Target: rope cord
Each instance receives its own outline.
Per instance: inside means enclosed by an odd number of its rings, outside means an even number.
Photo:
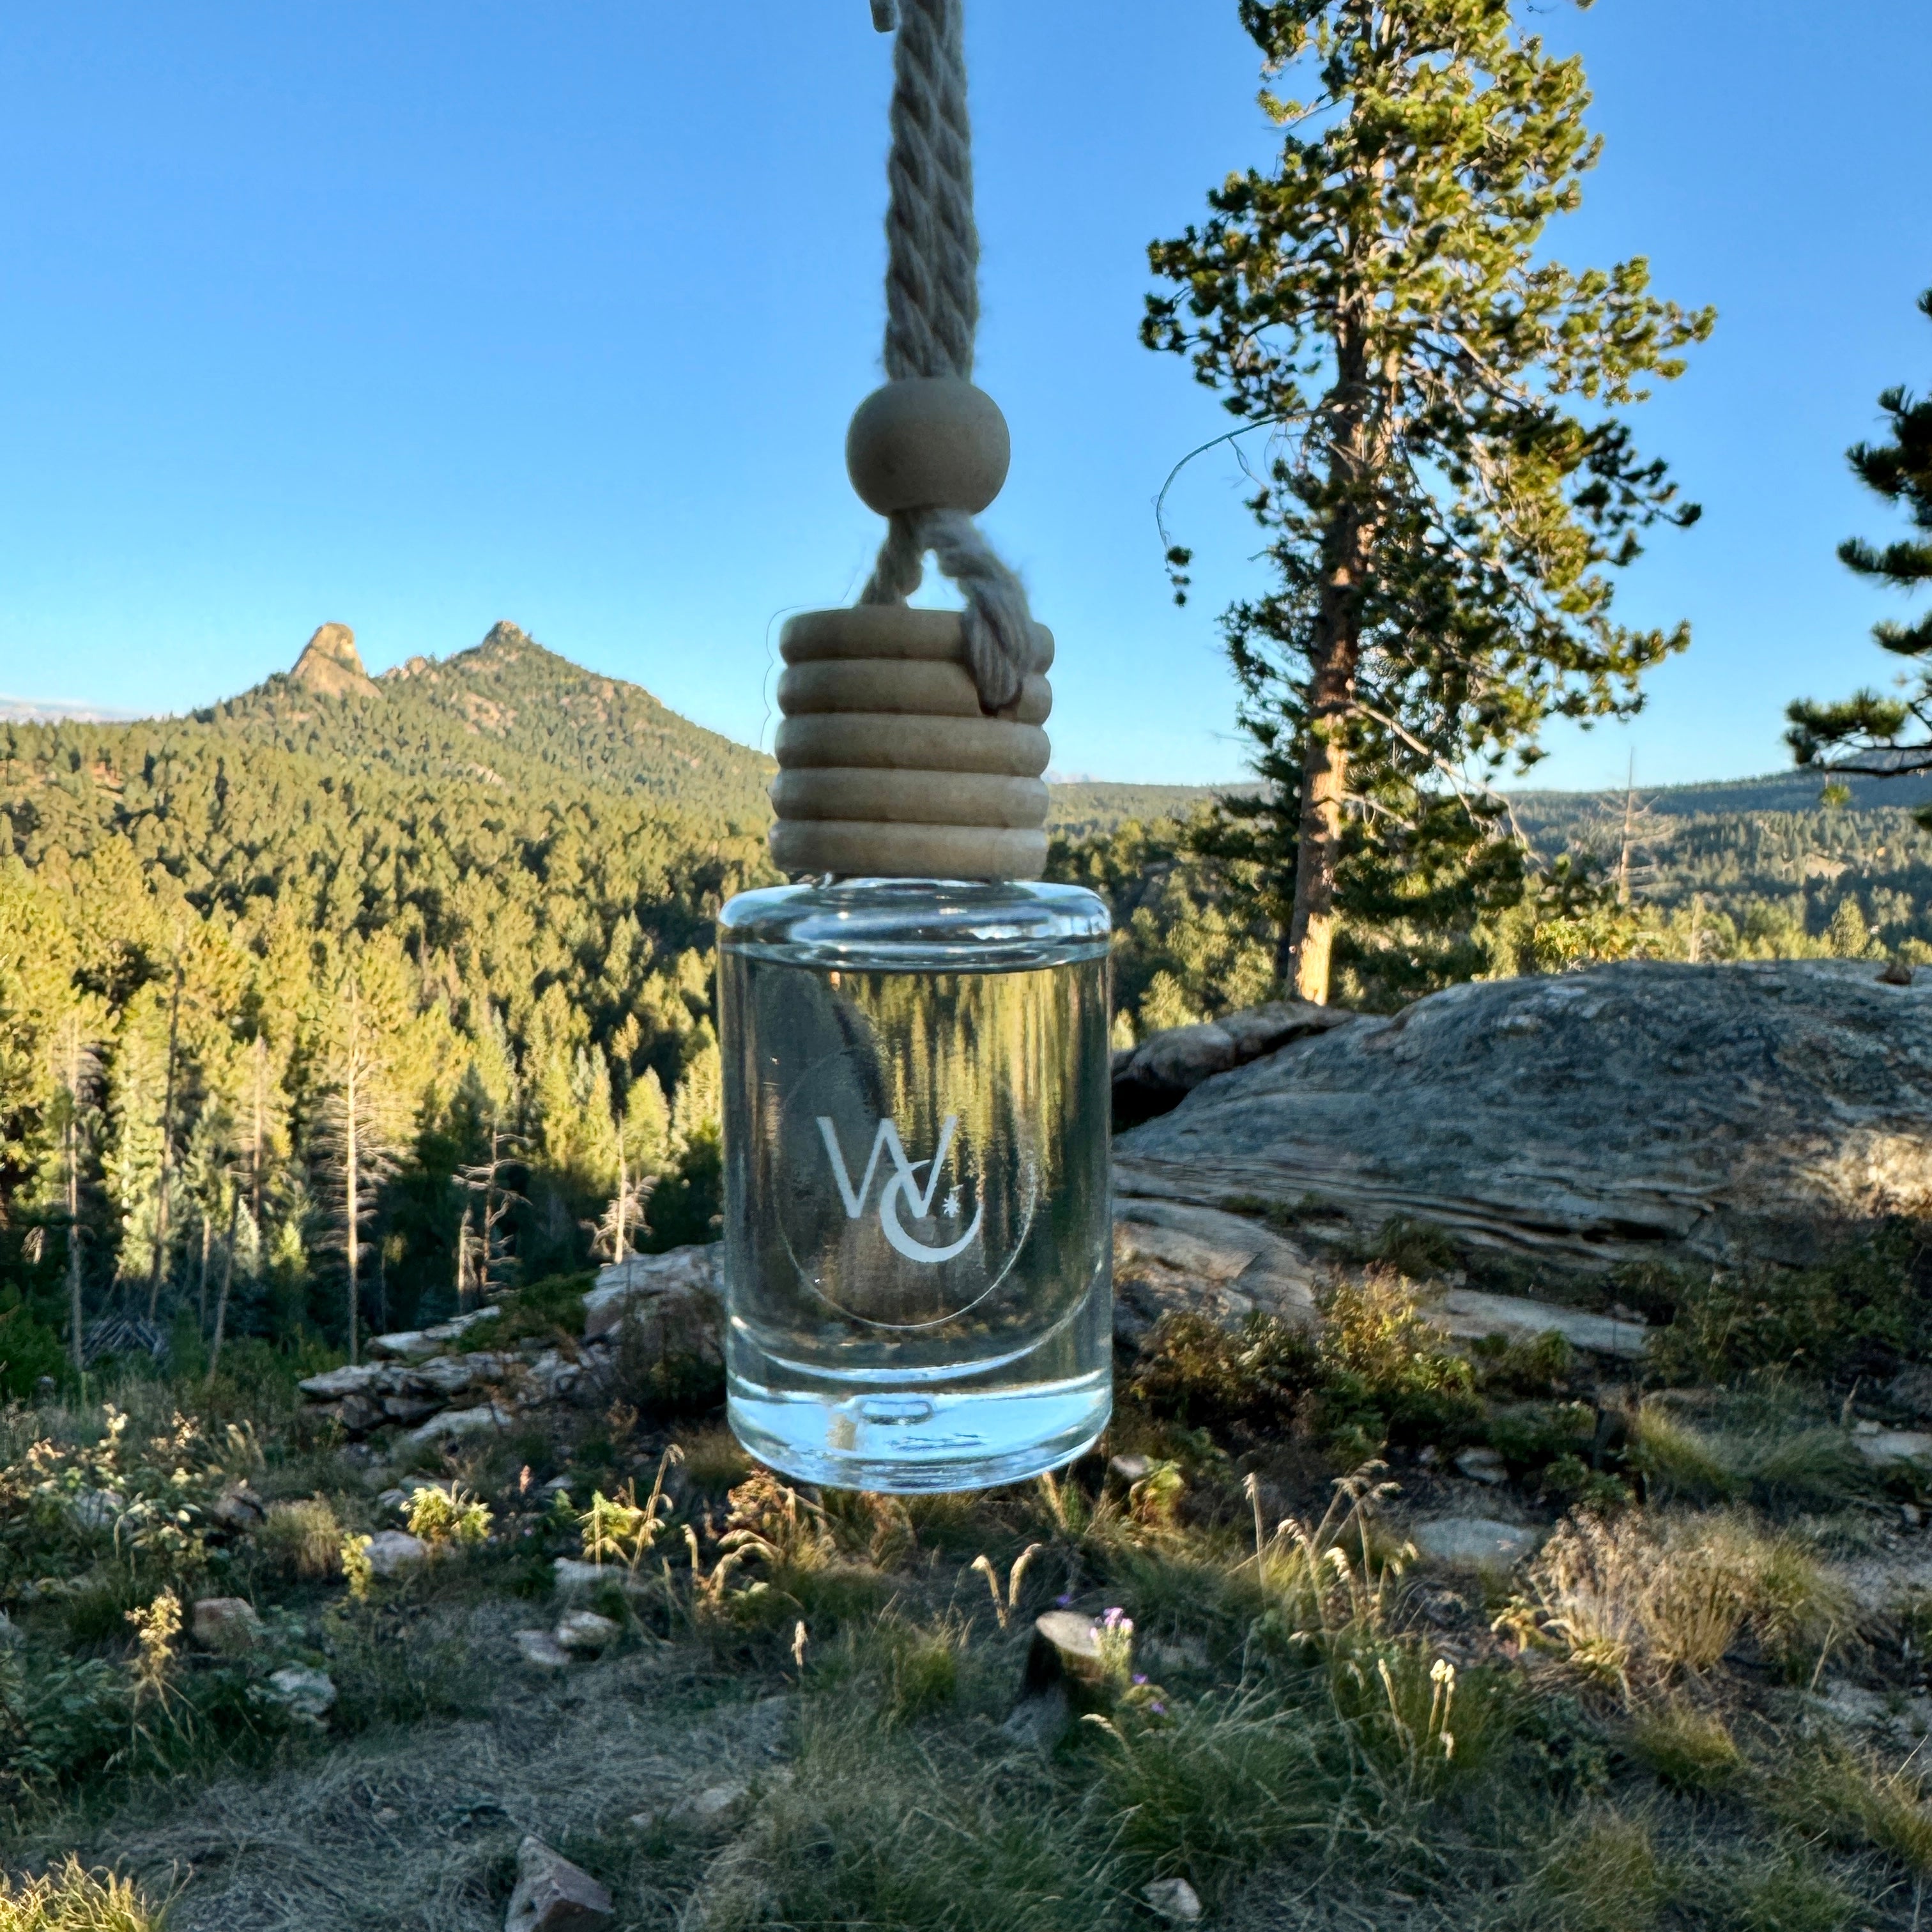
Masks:
[[[891,130],[884,368],[889,380],[940,376],[970,380],[979,310],[979,240],[974,215],[970,139],[963,35],[963,0],[898,0]],[[902,604],[921,583],[927,551],[967,600],[962,622],[967,664],[987,713],[1016,703],[1024,676],[1042,667],[1025,590],[965,511],[935,508],[895,512],[861,603]],[[895,10],[889,0],[874,0],[874,20],[886,31]]]

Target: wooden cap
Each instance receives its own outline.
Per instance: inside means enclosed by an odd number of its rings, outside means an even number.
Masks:
[[[1017,702],[998,717],[986,717],[965,664],[959,614],[881,605],[803,614],[788,622],[781,636],[779,773],[771,790],[777,817],[769,837],[774,862],[788,873],[999,880],[1036,878],[1045,868],[1048,791],[1041,778],[1051,754],[1043,724],[1051,710],[1052,690],[1044,675],[1027,677]],[[1039,626],[1042,661],[1052,662],[1052,635]]]

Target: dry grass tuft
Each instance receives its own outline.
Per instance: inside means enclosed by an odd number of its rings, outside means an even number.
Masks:
[[[1722,1790],[1735,1781],[1744,1766],[1742,1755],[1720,1714],[1702,1711],[1678,1700],[1639,1712],[1632,1720],[1629,1748],[1637,1760],[1671,1789],[1694,1794]]]
[[[1747,1629],[1766,1655],[1782,1662],[1824,1647],[1850,1624],[1849,1598],[1843,1588],[1790,1533],[1768,1532],[1744,1514],[1728,1511],[1648,1519],[1631,1514],[1608,1522],[1584,1516],[1565,1523],[1545,1546],[1530,1572],[1529,1593],[1504,1619],[1555,1644],[1582,1676],[1629,1692],[1634,1676],[1703,1676],[1713,1670]]]
[[[14,1882],[0,1873],[0,1932],[161,1932],[166,1911],[151,1911],[132,1881],[108,1873],[88,1871],[71,1853],[62,1865],[38,1877]]]
[[[329,1500],[320,1495],[306,1500],[272,1504],[254,1539],[265,1558],[286,1574],[306,1580],[323,1580],[340,1574],[344,1531]]]

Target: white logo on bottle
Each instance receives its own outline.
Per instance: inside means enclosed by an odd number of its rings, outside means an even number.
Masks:
[[[900,1219],[901,1203],[910,1202],[919,1220],[928,1217],[958,1125],[958,1116],[948,1114],[944,1119],[936,1149],[930,1160],[909,1161],[894,1120],[889,1118],[880,1122],[862,1175],[855,1189],[843,1156],[833,1120],[822,1115],[816,1118],[848,1220],[862,1217],[882,1153],[889,1155],[894,1170],[880,1190],[878,1211],[881,1232],[894,1250],[916,1264],[934,1264],[953,1258],[964,1252],[977,1238],[983,1216],[983,1201],[977,1204],[970,1224],[957,1240],[945,1246],[929,1246],[914,1238]],[[960,1189],[956,1184],[946,1196],[942,1213],[956,1220],[961,1210]],[[928,1169],[922,1191],[918,1178],[921,1168]]]

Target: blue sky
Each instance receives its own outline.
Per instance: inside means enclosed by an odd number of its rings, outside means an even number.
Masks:
[[[878,533],[843,478],[844,420],[878,377],[886,45],[861,0],[605,4],[72,4],[0,13],[0,693],[140,710],[185,709],[285,668],[317,622],[351,623],[372,668],[470,645],[499,617],[736,736],[769,742],[770,640],[784,611],[849,598]],[[1640,436],[1706,507],[1696,530],[1660,535],[1622,596],[1633,621],[1693,620],[1694,648],[1653,679],[1649,710],[1629,730],[1554,734],[1540,782],[1560,784],[1658,783],[1777,769],[1783,705],[1886,674],[1865,630],[1891,604],[1835,563],[1839,537],[1886,527],[1841,462],[1889,382],[1932,386],[1932,328],[1911,308],[1932,277],[1932,123],[1922,98],[1932,22],[1921,0],[1799,6],[1775,0],[1604,0],[1586,14],[1551,0],[1522,17],[1586,58],[1609,152],[1551,251],[1575,264],[1647,253],[1660,292],[1721,311],[1689,376],[1642,412]],[[986,292],[979,378],[1006,408],[1016,446],[1012,481],[986,520],[1058,634],[1056,766],[1104,778],[1212,782],[1241,767],[1214,614],[1256,578],[1232,466],[1204,458],[1174,493],[1172,520],[1200,556],[1189,608],[1168,602],[1150,502],[1174,460],[1226,420],[1177,362],[1137,346],[1146,242],[1196,216],[1208,185],[1269,147],[1232,0],[968,0]]]

